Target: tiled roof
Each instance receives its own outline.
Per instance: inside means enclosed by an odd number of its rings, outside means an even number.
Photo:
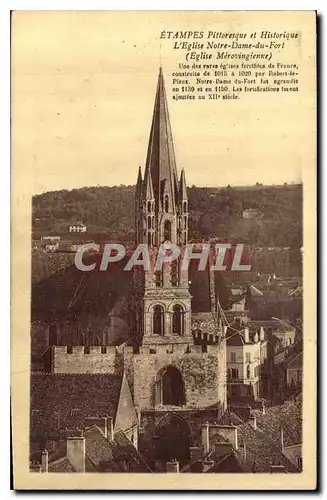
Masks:
[[[65,473],[72,472],[76,472],[66,455],[50,463],[49,464],[49,472]]]
[[[125,459],[128,463],[129,467],[128,468],[129,472],[151,472],[151,470],[141,455],[122,430],[119,430],[114,436],[114,441],[117,446],[115,450],[115,455],[116,459]]]
[[[297,354],[292,356],[291,359],[286,360],[286,364],[288,369],[302,368],[303,364],[303,355],[302,350],[301,352]]]
[[[279,464],[284,465],[286,470],[289,472],[298,472],[298,470],[288,459],[282,452],[278,442],[274,442],[272,438],[264,431],[260,427],[259,422],[257,425],[257,429],[255,431],[249,422],[244,422],[241,424],[237,425],[238,437],[239,441],[246,445],[246,459],[244,463],[247,470],[251,470],[257,472],[269,472],[272,464],[278,465]],[[240,420],[237,416],[238,422]]]
[[[214,466],[207,470],[206,473],[238,473],[247,472],[246,468],[242,461],[241,457],[237,451],[233,449],[232,451],[222,456],[216,461]],[[213,456],[208,457],[211,459]]]
[[[99,467],[100,463],[104,461],[109,463],[110,462],[112,466],[113,471],[118,471],[119,469],[114,460],[114,444],[105,437],[95,424],[84,432],[85,439],[85,447],[86,455],[95,468]]]
[[[121,385],[121,377],[116,375],[104,374],[31,374],[31,411],[33,412],[31,420],[31,432],[32,438],[57,436],[60,429],[82,427],[84,419],[88,417],[109,415],[114,418],[116,414]]]
[[[284,446],[289,446],[302,443],[302,405],[301,401],[295,402],[287,402],[282,405],[274,406],[266,408],[264,416],[259,410],[254,410],[253,413],[257,419],[257,424],[265,433],[277,446],[281,446],[281,429],[283,429],[283,434]]]

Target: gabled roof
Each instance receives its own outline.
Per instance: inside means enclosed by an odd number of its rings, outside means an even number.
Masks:
[[[214,466],[207,470],[206,473],[239,473],[246,472],[246,469],[238,452],[233,448],[232,451],[222,456],[216,461]]]
[[[124,372],[122,380],[119,398],[115,424],[114,432],[121,430],[125,430],[129,429],[138,424],[138,417],[134,405],[132,397],[125,372]]]
[[[287,369],[293,369],[302,368],[303,364],[303,353],[301,350],[301,352],[297,354],[290,359],[286,361]]]
[[[106,438],[97,426],[95,424],[84,432],[85,439],[85,449],[87,457],[95,468],[98,468],[101,462],[110,462],[113,470],[119,470],[118,466],[115,464],[114,457],[114,444]]]

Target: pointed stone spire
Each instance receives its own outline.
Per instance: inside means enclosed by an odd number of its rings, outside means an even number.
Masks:
[[[137,198],[140,198],[142,191],[142,186],[143,182],[142,179],[141,166],[139,166],[138,174],[137,179],[135,194],[136,199]]]
[[[185,174],[184,167],[181,172],[180,181],[180,201],[187,200],[187,190],[186,185]]]
[[[152,180],[151,176],[149,172],[146,172],[144,180],[144,189],[143,196],[145,200],[154,200],[154,193]]]
[[[160,66],[156,93],[152,123],[147,154],[145,177],[151,174],[155,202],[156,212],[161,211],[163,206],[163,196],[169,196],[169,205],[174,212],[177,203],[178,189],[178,180],[173,141],[170,122],[162,69]]]

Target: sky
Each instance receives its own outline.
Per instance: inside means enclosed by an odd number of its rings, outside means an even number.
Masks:
[[[307,143],[315,125],[307,117],[313,102],[307,98],[309,86],[303,70],[300,92],[290,94],[246,95],[237,101],[173,101],[172,96],[172,73],[185,56],[179,51],[173,50],[171,40],[160,40],[161,30],[251,30],[259,25],[246,12],[239,16],[230,13],[164,12],[108,12],[41,11],[37,12],[14,12],[12,24],[12,147],[13,168],[28,185],[33,194],[54,190],[103,185],[135,184],[139,164],[144,169],[155,95],[159,65],[163,67],[178,170],[185,168],[187,184],[201,186],[249,185],[257,183],[274,184],[301,182],[303,169],[310,160],[312,153]],[[270,12],[269,22],[264,24],[265,29],[276,27],[283,31],[283,21],[277,13]],[[298,13],[293,13],[285,22],[290,27],[299,28]],[[291,58],[299,60],[303,57],[303,47],[300,43]]]

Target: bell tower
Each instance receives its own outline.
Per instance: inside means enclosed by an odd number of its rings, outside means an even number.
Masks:
[[[148,244],[152,265],[150,270],[143,271],[142,279],[139,274],[140,270],[135,271],[136,277],[135,282],[137,290],[136,323],[138,331],[136,336],[142,344],[188,343],[193,342],[191,331],[191,298],[188,287],[188,271],[181,270],[181,258],[175,260],[170,263],[165,263],[160,270],[154,268],[160,245],[167,242],[178,245],[182,254],[184,246],[188,239],[188,203],[185,173],[183,169],[178,179],[173,141],[162,69],[160,68],[158,78],[151,129],[147,153],[144,179],[140,168],[138,174],[135,197],[136,221],[136,243]]]

